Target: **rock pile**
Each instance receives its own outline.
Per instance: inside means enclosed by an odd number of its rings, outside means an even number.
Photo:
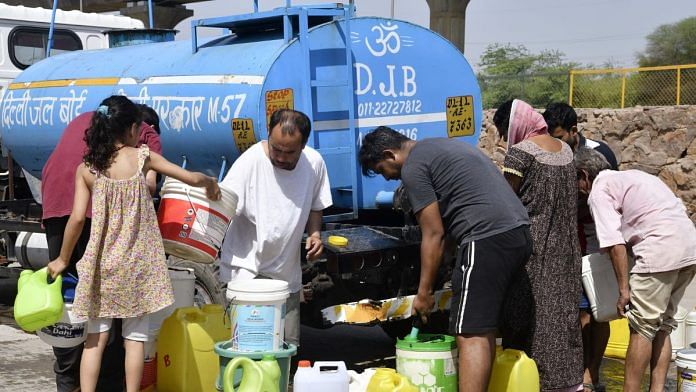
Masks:
[[[683,200],[692,219],[696,223],[696,106],[669,106],[665,107],[639,107],[624,109],[578,109],[578,128],[587,138],[605,141],[616,154],[619,161],[621,170],[639,169],[658,176]],[[485,111],[483,130],[479,138],[479,147],[500,166],[504,158],[503,142],[498,141],[496,130],[492,122],[493,110]]]

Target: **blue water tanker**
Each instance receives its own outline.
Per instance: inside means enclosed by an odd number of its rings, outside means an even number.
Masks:
[[[355,219],[358,211],[388,204],[389,195],[399,183],[362,176],[356,157],[362,135],[381,125],[389,126],[415,140],[434,137],[448,137],[475,144],[482,124],[482,102],[475,74],[461,52],[447,40],[432,31],[408,22],[374,17],[353,17],[353,6],[334,5],[328,6],[297,6],[250,14],[192,21],[192,40],[147,44],[92,51],[71,52],[46,59],[28,68],[9,87],[2,102],[1,121],[2,143],[24,169],[38,177],[66,125],[79,114],[96,108],[101,100],[112,94],[121,94],[155,109],[160,116],[164,154],[169,160],[215,176],[223,175],[239,155],[252,144],[267,137],[267,123],[272,110],[289,107],[308,113],[313,125],[308,145],[320,151],[327,164],[335,206],[344,211],[328,220]],[[198,39],[197,32],[200,27],[219,28],[227,34],[213,39]]]

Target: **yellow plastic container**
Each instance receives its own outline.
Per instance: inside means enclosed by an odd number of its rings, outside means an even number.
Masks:
[[[406,377],[398,373],[394,369],[388,368],[380,368],[375,370],[375,374],[371,377],[365,392],[418,392],[418,389],[414,386],[411,383]]]
[[[61,289],[62,279],[60,275],[50,284],[48,282],[48,269],[45,267],[35,272],[23,270],[18,281],[18,292],[14,304],[14,316],[15,320],[20,327],[26,331],[32,332],[37,330],[57,323],[62,317],[64,304]]]
[[[625,359],[630,337],[630,329],[626,318],[621,318],[610,322],[610,335],[604,355],[612,358]]]
[[[157,392],[176,392],[193,391],[208,392],[216,391],[216,380],[218,372],[218,357],[214,350],[214,342],[230,339],[231,333],[229,326],[225,325],[224,309],[219,305],[206,305],[200,309],[196,307],[185,307],[177,309],[163,322],[157,344]]]
[[[540,390],[538,370],[534,361],[531,359],[522,351],[512,349],[498,350],[496,352],[496,357],[494,362],[488,390],[488,392],[515,392],[536,391]]]

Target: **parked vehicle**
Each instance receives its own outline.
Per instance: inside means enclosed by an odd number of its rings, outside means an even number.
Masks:
[[[252,144],[267,137],[267,122],[273,110],[287,106],[308,113],[314,127],[308,143],[322,154],[327,165],[335,207],[325,213],[326,235],[342,235],[350,239],[348,248],[327,247],[325,260],[304,266],[304,281],[313,288],[312,301],[303,308],[304,322],[322,324],[319,308],[365,298],[388,298],[416,292],[419,271],[418,232],[408,214],[393,207],[404,205],[396,184],[380,177],[362,177],[356,157],[362,135],[380,125],[390,126],[411,138],[448,137],[475,145],[483,119],[480,92],[475,75],[461,52],[448,41],[432,31],[407,22],[373,17],[354,17],[352,5],[328,5],[287,7],[265,12],[193,21],[191,41],[177,41],[62,54],[30,66],[10,84],[2,104],[2,142],[23,169],[37,177],[66,124],[78,114],[96,107],[100,100],[111,94],[122,94],[154,108],[159,113],[164,156],[187,168],[223,178],[232,162]],[[212,301],[219,301],[222,295],[214,279],[214,266],[195,264],[199,287]],[[220,28],[228,34],[203,41],[196,35],[198,27]],[[30,117],[39,107],[42,116]],[[444,270],[440,285],[448,279]],[[179,259],[176,263],[196,264]]]

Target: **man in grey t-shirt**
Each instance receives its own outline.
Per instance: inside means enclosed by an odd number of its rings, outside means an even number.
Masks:
[[[457,259],[452,278],[453,297],[450,318],[450,332],[455,335],[459,352],[459,390],[486,392],[495,351],[495,336],[502,307],[506,297],[515,294],[508,291],[513,279],[522,277],[521,271],[532,252],[532,246],[527,211],[491,160],[473,146],[455,140],[443,139],[428,139],[416,142],[387,127],[380,127],[364,137],[359,154],[360,164],[365,175],[381,174],[386,180],[402,180],[422,232],[421,247],[421,268],[419,288],[413,304],[414,312],[426,318],[434,305],[435,277],[443,256],[445,234],[451,235],[458,243]]]

